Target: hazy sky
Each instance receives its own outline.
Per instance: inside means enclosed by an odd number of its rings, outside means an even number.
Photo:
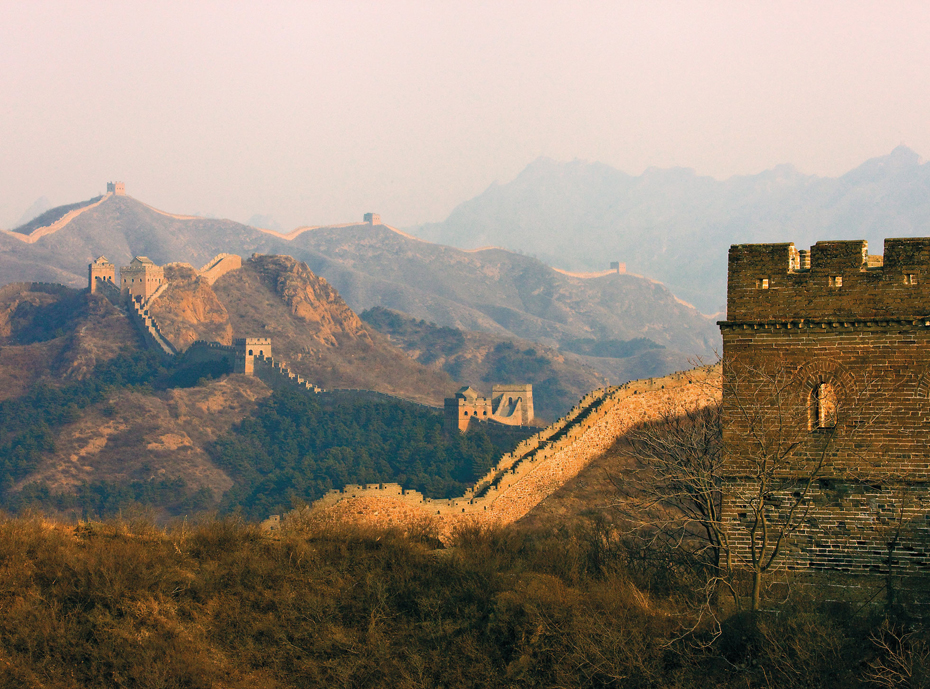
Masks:
[[[635,175],[649,166],[685,166],[718,178],[757,172],[786,161],[811,174],[838,175],[902,143],[930,156],[930,2],[797,1],[673,2],[545,2],[349,2],[84,2],[0,0],[0,226],[8,226],[42,194],[57,205],[101,194],[107,180],[125,180],[129,194],[168,211],[205,213],[245,221],[255,213],[271,214],[287,227],[357,220],[368,210],[379,211],[386,222],[402,226],[444,218],[456,204],[479,193],[494,181],[507,182],[535,157],[598,160]]]

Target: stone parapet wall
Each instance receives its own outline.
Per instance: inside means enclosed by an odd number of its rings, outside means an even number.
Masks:
[[[817,242],[808,253],[796,250],[793,243],[733,245],[729,252],[727,320],[737,322],[792,318],[799,319],[918,317],[926,315],[926,305],[930,299],[930,238],[886,239],[884,256],[870,256],[865,240]]]
[[[177,351],[164,335],[160,331],[154,319],[149,315],[148,310],[138,303],[134,301],[129,301],[129,312],[131,319],[139,327],[144,340],[157,351],[166,356],[177,356]]]
[[[53,223],[47,226],[41,227],[34,230],[29,234],[25,235],[10,231],[3,231],[9,236],[15,237],[26,243],[34,243],[39,239],[55,232],[61,229],[77,217],[82,214],[100,205],[112,196],[112,193],[107,193],[94,203],[74,210],[70,211]]]
[[[293,389],[313,393],[319,393],[323,390],[294,373],[284,364],[276,361],[270,357],[255,355],[254,361],[253,375],[261,380],[273,390],[286,389]]]
[[[190,345],[183,353],[186,360],[189,362],[205,363],[210,362],[220,362],[224,359],[228,360],[231,367],[234,361],[236,350],[235,346],[226,345],[213,341],[197,340]]]

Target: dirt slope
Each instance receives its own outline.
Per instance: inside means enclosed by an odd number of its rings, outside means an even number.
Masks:
[[[174,389],[158,394],[145,394],[123,390],[115,392],[109,399],[91,408],[77,421],[62,428],[55,440],[55,451],[45,455],[37,470],[22,480],[16,488],[35,481],[45,481],[54,492],[70,492],[80,483],[100,480],[119,483],[181,477],[191,489],[209,488],[217,500],[232,484],[232,480],[211,462],[204,447],[254,410],[258,400],[270,394],[270,390],[256,378],[233,375],[194,388]]]

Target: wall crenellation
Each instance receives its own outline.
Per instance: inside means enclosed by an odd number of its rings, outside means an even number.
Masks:
[[[869,319],[888,317],[919,317],[927,314],[926,304],[930,298],[930,238],[885,239],[885,255],[870,255],[865,240],[817,242],[808,252],[796,250],[794,243],[732,245],[729,253],[727,321],[761,321],[783,319],[828,318]]]

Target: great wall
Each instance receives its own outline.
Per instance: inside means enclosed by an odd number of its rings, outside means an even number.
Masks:
[[[442,536],[447,538],[460,523],[507,525],[518,520],[573,478],[593,459],[607,450],[634,427],[674,410],[682,412],[720,402],[720,366],[707,366],[658,378],[630,382],[618,387],[599,389],[588,394],[564,417],[521,443],[461,497],[448,499],[430,499],[396,484],[349,485],[332,491],[311,506],[316,513],[335,519],[383,525],[404,526],[423,521],[435,521]],[[280,517],[275,517],[268,525],[280,524]]]

